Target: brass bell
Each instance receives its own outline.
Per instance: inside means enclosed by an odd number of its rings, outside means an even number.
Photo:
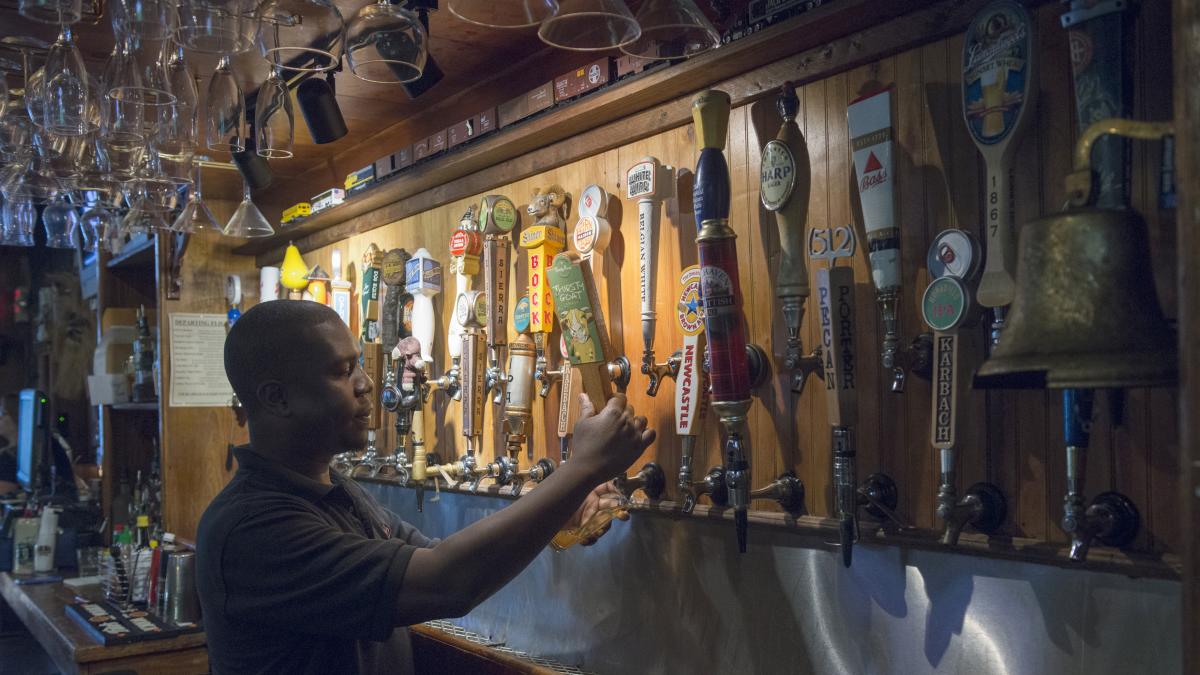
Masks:
[[[1073,172],[1065,180],[1072,208],[1062,213],[1032,221],[1020,229],[1016,289],[1006,325],[992,354],[975,375],[976,388],[1106,388],[1162,386],[1176,383],[1178,358],[1176,338],[1161,309],[1153,282],[1146,223],[1133,209],[1088,209],[1092,179],[1090,155],[1094,141],[1107,133],[1153,140],[1172,133],[1172,124],[1110,119],[1096,122],[1083,133],[1076,146]]]

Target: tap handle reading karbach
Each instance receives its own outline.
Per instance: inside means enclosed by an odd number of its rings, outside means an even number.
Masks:
[[[462,389],[461,398],[463,407],[462,434],[469,440],[469,451],[474,449],[472,439],[482,436],[486,362],[486,348],[480,327],[482,321],[486,320],[487,308],[484,296],[478,291],[467,291],[459,296],[456,306],[456,315],[464,330],[462,337],[462,356],[461,371]]]
[[[736,248],[736,235],[728,223],[730,196],[729,172],[723,152],[730,106],[729,95],[710,89],[693,99],[692,112],[700,154],[697,166],[693,199],[694,212],[699,232],[697,239],[705,314],[705,326],[710,358],[710,378],[713,401],[744,401],[750,399],[750,371],[746,353],[746,338]]]

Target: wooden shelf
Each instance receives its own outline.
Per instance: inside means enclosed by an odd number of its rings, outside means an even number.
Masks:
[[[280,260],[289,241],[307,251],[489,189],[688,123],[691,94],[718,85],[730,94],[736,107],[773,94],[783,81],[804,82],[833,74],[961,29],[985,1],[939,0],[931,3],[913,0],[879,3],[872,0],[839,0],[687,61],[628,79],[498,132],[458,150],[412,168],[302,222],[280,228],[275,236],[247,242],[233,251],[238,254],[258,256],[259,266]],[[830,42],[853,35],[853,49],[831,49]]]
[[[107,261],[106,266],[110,269],[120,269],[152,267],[155,259],[155,237],[151,236],[144,240],[129,246],[118,255]]]
[[[158,400],[154,402],[144,402],[136,403],[132,402],[112,404],[108,407],[115,411],[149,411],[158,412],[160,403]]]

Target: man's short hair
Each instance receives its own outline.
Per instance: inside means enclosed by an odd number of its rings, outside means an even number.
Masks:
[[[323,304],[309,301],[274,300],[258,304],[247,311],[238,319],[228,333],[224,347],[224,364],[227,377],[240,402],[250,411],[258,408],[257,389],[262,382],[272,379],[283,379],[293,362],[308,362],[307,356],[311,345],[305,338],[311,328],[328,322],[341,320],[336,312]]]

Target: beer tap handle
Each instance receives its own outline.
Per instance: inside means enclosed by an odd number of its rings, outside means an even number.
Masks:
[[[661,165],[658,159],[649,156],[642,159],[628,170],[626,176],[627,199],[637,200],[638,214],[640,300],[643,346],[641,373],[651,375],[655,369],[654,346],[655,328],[657,316],[655,305],[656,274],[654,267],[656,255],[655,250],[660,228],[660,205],[662,201],[673,197],[675,193],[675,180],[673,167]],[[656,390],[658,385],[651,384],[652,388]]]
[[[668,377],[674,379],[678,374],[680,363],[678,356],[673,355],[664,363],[652,363],[648,364],[644,362],[642,366],[642,372],[648,376],[647,394],[650,396],[656,396],[661,385],[662,379]],[[653,354],[650,354],[651,359],[653,362]]]
[[[583,392],[588,395],[597,410],[601,409],[612,395],[612,377],[609,366],[613,361],[612,349],[591,270],[575,252],[566,252],[556,256],[552,265],[547,271],[547,276],[554,299],[554,304],[567,346],[571,364],[577,369]]]
[[[614,480],[614,486],[627,500],[631,500],[634,492],[641,489],[651,501],[656,501],[661,499],[665,490],[665,474],[657,464],[649,462],[633,477],[619,476]]]
[[[893,479],[888,475],[881,473],[876,473],[869,476],[857,487],[858,505],[864,505],[869,513],[877,518],[889,520],[901,530],[912,530],[916,528],[899,516],[895,510],[898,504],[898,489]]]

